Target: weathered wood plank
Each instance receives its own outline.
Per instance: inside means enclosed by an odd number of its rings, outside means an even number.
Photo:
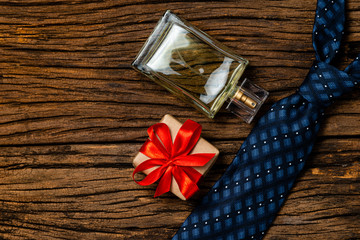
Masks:
[[[272,93],[262,112],[269,108],[272,103],[294,92],[303,80],[314,58],[311,39],[315,0],[295,1],[199,1],[91,0],[25,0],[0,1],[0,170],[0,239],[169,239],[200,199],[225,170],[253,125],[247,125],[224,111],[220,112],[216,119],[210,120],[170,95],[162,88],[131,69],[130,64],[160,17],[167,9],[171,9],[251,61],[245,75]],[[359,216],[360,103],[359,90],[355,90],[329,109],[312,156],[265,239],[360,239]],[[131,160],[145,139],[147,127],[155,123],[167,112],[183,121],[189,117],[203,125],[203,136],[220,148],[221,154],[215,166],[201,184],[201,193],[191,201],[183,202],[169,194],[156,199],[152,198],[155,186],[141,187],[132,182],[130,177],[132,172]],[[343,68],[360,52],[360,0],[347,1],[347,28],[337,65]]]
[[[145,239],[149,234],[155,239],[169,239],[201,197],[221,175],[231,161],[238,146],[225,141],[215,141],[214,143],[222,153],[217,163],[201,184],[202,189],[200,195],[185,203],[169,193],[157,199],[152,198],[156,186],[141,187],[135,184],[131,178],[132,169],[131,160],[141,143],[107,144],[95,144],[13,147],[0,147],[0,168],[3,169],[0,187],[0,205],[2,213],[0,219],[0,236],[5,237],[15,235],[25,238],[57,238],[65,238],[75,234],[81,238],[93,238],[95,233],[100,238]],[[357,222],[360,212],[358,204],[360,170],[359,172],[360,142],[356,139],[324,139],[318,143],[303,175],[301,176],[268,234],[268,238],[286,236],[290,239],[326,239],[327,232],[332,232],[333,240],[360,236]]]
[[[154,123],[167,112],[183,119],[190,117],[204,124],[205,133],[208,137],[229,139],[235,137],[245,137],[252,127],[236,120],[223,111],[215,121],[207,119],[190,107],[173,97],[163,89],[129,68],[129,65],[161,15],[168,8],[173,9],[177,12],[250,60],[251,64],[246,75],[272,93],[267,105],[294,92],[304,78],[314,56],[311,44],[311,34],[313,18],[314,1],[305,1],[301,3],[294,1],[266,1],[256,4],[250,1],[243,1],[240,5],[229,2],[214,2],[210,4],[186,2],[156,3],[155,15],[152,3],[141,1],[132,2],[122,1],[91,2],[74,0],[69,11],[69,1],[59,1],[50,4],[45,1],[29,1],[10,4],[0,3],[0,52],[2,56],[0,63],[0,101],[1,105],[0,122],[0,144],[66,143],[70,138],[73,142],[114,141],[134,140],[143,134],[137,131]],[[357,130],[359,107],[358,90],[348,96],[330,112],[338,117],[332,116],[322,133],[324,135],[337,135],[340,128],[343,135],[360,135]],[[356,25],[360,15],[356,9],[356,1],[349,3],[348,29],[339,63],[344,66],[348,64],[359,48],[356,40],[360,32]],[[136,119],[129,127],[129,119]],[[215,134],[222,128],[222,136]]]
[[[107,102],[69,101],[71,102],[62,102],[23,104],[7,104],[0,106],[0,145],[61,143],[72,142],[89,142],[144,141],[147,135],[146,130],[149,126],[159,121],[163,115],[169,113],[183,121],[190,118],[202,124],[204,136],[209,139],[237,139],[246,137],[254,124],[249,125],[236,118],[230,113],[223,111],[212,121],[185,104],[176,106],[169,104],[154,105],[150,104],[120,104],[111,101]],[[357,101],[343,100],[336,106],[328,111],[320,136],[359,136],[360,109]],[[269,104],[263,108],[269,110]]]

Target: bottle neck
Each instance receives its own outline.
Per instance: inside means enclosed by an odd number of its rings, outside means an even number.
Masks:
[[[243,103],[248,107],[252,109],[254,109],[257,105],[257,101],[252,98],[247,94],[246,94],[245,90],[240,87],[238,87],[235,93],[232,98],[237,100]]]
[[[227,99],[228,104],[226,108],[237,116],[243,118],[249,124],[253,119],[263,103],[267,98],[269,93],[256,85],[251,83],[248,79],[244,79],[241,83],[241,85],[236,87],[233,91],[228,100]]]

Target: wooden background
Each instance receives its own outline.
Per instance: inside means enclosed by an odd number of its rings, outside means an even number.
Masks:
[[[131,69],[130,64],[165,10],[169,8],[251,61],[245,74],[259,85],[270,91],[271,95],[262,111],[268,110],[272,103],[294,92],[301,83],[314,59],[311,37],[316,0],[268,0],[216,1],[80,0],[2,0],[0,6],[0,239],[170,239],[200,199],[223,173],[252,127],[223,110],[213,121],[178,100],[160,86]],[[264,240],[286,239],[301,240],[305,239],[348,240],[360,239],[360,92],[357,88],[326,111],[326,119],[311,157],[281,211]],[[204,137],[222,151],[218,161],[200,185],[202,190],[198,196],[186,203],[169,194],[153,199],[155,185],[144,187],[135,184],[130,177],[133,170],[131,161],[147,137],[145,130],[168,112],[182,121],[190,118],[202,124]],[[348,0],[347,5],[347,26],[337,65],[343,68],[360,52],[360,0]]]

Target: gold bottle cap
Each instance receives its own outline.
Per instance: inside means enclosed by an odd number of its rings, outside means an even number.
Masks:
[[[247,107],[248,105],[248,107],[253,109],[254,108],[257,106],[257,102],[255,101],[244,93],[244,90],[243,90],[239,88],[238,89],[236,93],[235,92],[234,98],[238,100],[239,101],[243,102]]]

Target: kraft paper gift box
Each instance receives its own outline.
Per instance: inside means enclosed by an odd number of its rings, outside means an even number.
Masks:
[[[215,162],[219,154],[219,150],[207,141],[201,137],[200,137],[197,143],[189,154],[200,153],[211,153],[215,154],[213,158],[202,167],[192,167],[204,176],[209,170]],[[172,141],[174,142],[176,136],[179,130],[182,125],[179,121],[172,116],[167,113],[160,121],[160,123],[165,123],[169,128],[171,135]],[[170,191],[181,199],[186,201],[186,199],[181,192],[177,183],[173,175],[172,179]],[[133,165],[135,168],[143,162],[150,158],[140,152],[136,156],[133,161]],[[158,167],[154,167],[143,171],[143,173],[147,175]]]

